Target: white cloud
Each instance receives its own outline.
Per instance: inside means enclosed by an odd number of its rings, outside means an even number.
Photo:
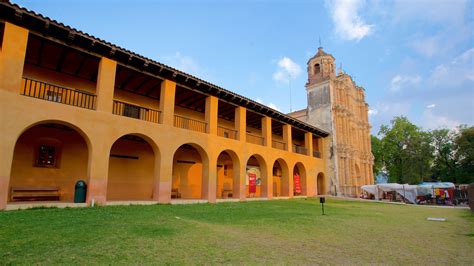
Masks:
[[[426,107],[426,108],[431,109],[436,107],[436,104],[431,104],[427,106]]]
[[[363,6],[365,2],[361,0],[337,0],[332,2],[327,1],[326,3],[329,7],[331,12],[331,16],[333,21],[335,25],[335,31],[337,35],[346,40],[352,40],[359,41],[373,32],[374,25],[366,24],[358,14],[359,9]]]
[[[378,110],[376,109],[369,109],[368,112],[369,117],[370,116],[374,116],[378,114]]]
[[[451,62],[447,64],[441,64],[436,67],[431,75],[430,81],[432,85],[437,86],[456,87],[460,85],[466,81],[474,81],[474,48],[471,48],[463,53],[457,57]]]
[[[276,104],[272,103],[268,103],[268,104],[264,102],[261,98],[256,98],[256,100],[255,101],[261,104],[268,106],[268,107],[278,111],[281,112],[280,108],[278,108],[278,106]]]
[[[273,78],[275,81],[287,84],[289,83],[290,79],[294,79],[298,78],[302,71],[300,66],[294,62],[294,61],[287,57],[283,57],[278,61],[277,66],[278,64],[277,70],[273,73]]]
[[[405,75],[397,75],[392,78],[392,79],[390,83],[390,90],[394,92],[396,92],[407,87],[411,87],[411,86],[419,84],[421,81],[421,77],[418,75],[411,76]]]
[[[172,56],[167,56],[164,58],[167,63],[168,64],[177,69],[194,75],[198,75],[200,70],[200,68],[198,65],[191,57],[183,55],[179,52],[177,52]]]
[[[425,129],[434,129],[443,128],[454,129],[461,124],[460,122],[439,114],[435,114],[431,108],[430,109],[426,109],[423,113],[421,121],[422,125],[421,126]]]
[[[439,35],[437,36],[432,36],[424,38],[416,39],[412,42],[411,46],[415,49],[415,51],[424,56],[430,58],[437,53],[441,52],[440,36]]]

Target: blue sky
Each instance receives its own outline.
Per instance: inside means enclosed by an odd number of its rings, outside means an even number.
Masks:
[[[338,68],[341,64],[344,71],[352,76],[356,83],[366,89],[366,99],[370,106],[370,120],[373,127],[372,132],[377,133],[381,124],[388,124],[394,116],[405,115],[413,122],[425,129],[444,127],[453,128],[460,124],[474,124],[474,1],[456,0],[406,0],[378,1],[374,0],[296,1],[248,1],[206,0],[196,1],[22,1],[14,0],[15,3],[88,33],[155,60],[164,63],[285,112],[290,112],[290,87],[292,111],[306,107],[306,62],[317,50],[320,38],[324,49],[335,57]]]

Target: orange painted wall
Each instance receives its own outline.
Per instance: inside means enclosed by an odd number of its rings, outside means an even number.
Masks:
[[[179,148],[174,156],[173,165],[173,170],[172,189],[177,189],[181,194],[181,198],[186,199],[200,199],[202,194],[202,163],[201,158],[199,154],[196,150],[183,148]],[[179,162],[178,161],[193,162],[195,163],[189,163]]]
[[[21,135],[15,147],[12,168],[10,187],[58,187],[60,191],[60,201],[72,201],[74,197],[74,189],[75,183],[79,180],[85,180],[87,183],[88,149],[86,143],[80,135],[73,131],[35,126]],[[56,167],[39,167],[35,166],[37,150],[41,144],[58,146],[57,153],[58,163]]]
[[[154,168],[154,154],[152,148],[148,143],[119,139],[112,147],[110,154],[131,156],[138,157],[138,159],[109,157],[109,168],[107,190],[107,200],[151,200],[153,194]]]

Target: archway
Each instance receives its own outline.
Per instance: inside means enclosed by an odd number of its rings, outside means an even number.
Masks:
[[[216,198],[220,199],[224,198],[239,198],[239,191],[240,187],[239,180],[239,170],[240,172],[239,164],[239,160],[235,152],[227,150],[220,153],[217,160],[217,169],[216,192]]]
[[[250,198],[254,197],[258,198],[259,197],[267,197],[267,191],[268,191],[266,164],[262,156],[255,154],[248,159],[246,166],[246,197],[250,197]]]
[[[304,165],[299,162],[294,166],[293,171],[293,192],[295,196],[303,196],[307,195],[306,178],[306,171]]]
[[[107,201],[130,200],[152,200],[153,196],[153,186],[155,178],[155,153],[150,141],[137,135],[125,135],[118,139],[112,146],[110,152],[108,175],[107,196]]]
[[[204,150],[199,146],[195,144],[184,144],[177,149],[174,155],[173,162],[173,171],[171,197],[173,199],[206,199],[208,191],[207,187],[208,185],[208,157]]]
[[[274,162],[273,167],[273,196],[276,197],[288,197],[290,189],[289,190],[290,180],[289,175],[288,166],[284,160],[282,159],[278,159]]]
[[[324,177],[324,175],[321,171],[317,176],[317,195],[322,195],[326,194],[326,193],[325,186],[326,188]]]
[[[75,182],[82,180],[88,183],[88,164],[89,150],[88,145],[89,141],[83,132],[76,127],[67,123],[53,121],[55,122],[45,122],[39,123],[29,128],[22,133],[17,140],[14,150],[13,160],[11,168],[11,174],[9,192],[9,201],[47,201],[52,200],[66,202],[74,201]]]

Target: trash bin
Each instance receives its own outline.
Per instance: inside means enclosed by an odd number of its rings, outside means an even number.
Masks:
[[[85,181],[81,180],[80,180],[76,182],[75,186],[74,203],[82,203],[86,202],[87,185]]]

